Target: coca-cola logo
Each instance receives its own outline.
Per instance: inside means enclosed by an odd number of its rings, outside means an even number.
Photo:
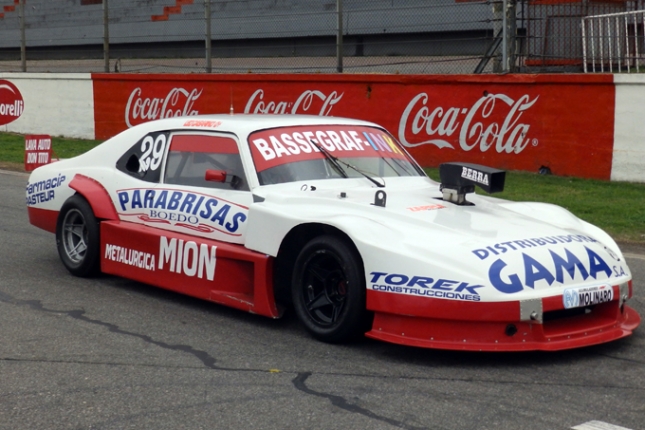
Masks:
[[[0,125],[6,125],[18,119],[24,111],[24,100],[18,88],[10,82],[5,80],[0,80]]]
[[[138,124],[158,119],[182,116],[192,116],[200,114],[194,107],[195,102],[201,95],[203,90],[192,89],[190,91],[183,88],[174,88],[165,95],[161,97],[143,97],[141,88],[136,88],[130,95],[126,106],[125,115],[125,121],[128,127],[132,127]]]
[[[531,99],[529,95],[524,95],[515,100],[503,94],[487,94],[480,98],[470,107],[453,107],[429,106],[430,99],[427,93],[420,93],[409,102],[400,119],[398,134],[399,141],[406,147],[415,147],[423,145],[434,145],[440,148],[455,148],[455,143],[465,151],[476,149],[485,152],[492,148],[498,153],[518,154],[524,150],[529,143],[537,146],[537,139],[531,140],[528,136],[530,125],[522,120],[523,114],[536,103],[539,96]]]
[[[339,94],[334,90],[329,95],[317,90],[306,90],[294,101],[264,101],[264,90],[258,88],[251,96],[247,102],[244,113],[277,114],[310,114],[322,116],[329,116],[334,105],[340,101],[344,93]]]

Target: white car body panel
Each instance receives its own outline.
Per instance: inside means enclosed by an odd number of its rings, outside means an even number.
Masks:
[[[439,184],[424,176],[388,177],[379,179],[386,184],[381,189],[365,178],[313,179],[261,186],[248,141],[250,133],[279,126],[360,125],[365,127],[380,127],[367,122],[321,116],[224,115],[158,120],[130,129],[81,156],[44,166],[33,172],[27,188],[27,203],[30,208],[57,212],[76,191],[69,186],[75,175],[82,175],[99,183],[107,192],[121,221],[242,245],[248,250],[276,258],[287,235],[300,225],[319,224],[341,232],[353,242],[364,264],[367,291],[400,294],[421,300],[430,297],[451,302],[516,302],[562,296],[565,289],[625,285],[631,281],[631,273],[617,245],[605,232],[579,219],[561,207],[541,203],[516,203],[469,193],[468,199],[474,206],[461,206],[443,200]],[[175,134],[206,134],[233,138],[238,144],[249,190],[210,190],[182,185],[147,183],[114,168],[124,153],[147,134],[165,130]],[[154,190],[158,198],[163,190],[178,193],[185,200],[187,195],[206,196],[210,193],[219,199],[208,215],[227,204],[232,208],[217,224],[201,221],[197,207],[171,214],[172,210],[163,209],[169,215],[186,222],[172,224],[151,216],[151,209],[133,204],[134,190]],[[177,226],[186,223],[191,215],[204,231]],[[387,193],[385,208],[374,204],[377,191]],[[164,178],[166,158],[157,160]]]

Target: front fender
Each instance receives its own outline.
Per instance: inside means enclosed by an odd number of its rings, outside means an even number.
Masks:
[[[300,225],[313,223],[328,225],[345,233],[356,245],[362,255],[361,244],[373,240],[382,243],[394,243],[398,237],[396,229],[360,214],[349,211],[342,214],[334,210],[333,206],[326,208],[319,206],[305,208],[301,205],[291,206],[282,202],[263,203],[252,205],[249,211],[247,231],[246,248],[272,256],[277,256],[281,243],[290,231]]]
[[[552,204],[537,202],[508,202],[500,204],[500,206],[512,211],[537,220],[548,220],[550,224],[556,225],[567,230],[574,230],[583,232],[595,238],[612,251],[618,255],[622,256],[620,249],[612,237],[601,229],[577,217],[569,211],[562,207]]]

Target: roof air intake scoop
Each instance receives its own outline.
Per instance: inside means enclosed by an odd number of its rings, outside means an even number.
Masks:
[[[488,193],[502,192],[504,188],[505,175],[505,171],[485,166],[474,164],[455,162],[457,163],[444,163],[439,166],[441,184],[440,188],[443,194],[443,200],[459,205],[472,205],[466,199],[466,194],[475,192],[475,184]]]

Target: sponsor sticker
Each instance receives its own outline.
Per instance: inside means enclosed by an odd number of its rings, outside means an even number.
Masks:
[[[151,272],[159,271],[165,274],[174,273],[180,275],[213,281],[215,276],[217,247],[201,242],[160,236],[158,253],[151,252],[111,243],[106,243],[103,257],[105,261],[117,263]]]
[[[429,205],[425,205],[409,207],[406,209],[412,212],[429,211],[441,209],[443,209],[447,207],[440,204],[431,204]]]
[[[182,124],[186,127],[202,127],[215,128],[219,127],[222,123],[221,121],[211,120],[189,120]]]
[[[485,185],[489,185],[489,174],[475,170],[475,169],[470,168],[463,166],[461,177],[464,178],[469,179],[475,182]]]
[[[55,198],[55,190],[64,184],[66,180],[66,176],[60,174],[44,180],[32,182],[28,182],[26,186],[26,203],[28,206],[32,206],[49,201]]]
[[[483,287],[483,285],[475,285],[465,282],[447,279],[427,277],[428,276],[414,276],[403,274],[372,271],[368,280],[370,289],[381,292],[387,292],[418,296],[453,300],[470,301],[479,302],[481,299],[478,289]]]
[[[604,285],[600,286],[571,288],[569,288],[564,290],[563,297],[563,304],[565,309],[568,309],[593,305],[612,301],[614,297],[612,287],[608,285]]]
[[[508,259],[498,258],[491,265],[488,272],[490,282],[498,291],[508,294],[517,293],[528,287],[532,289],[549,285],[557,284],[563,285],[571,281],[584,281],[590,278],[597,279],[610,279],[615,273],[602,257],[585,245],[585,256],[581,255],[564,248],[564,254],[550,250],[548,259],[534,257],[526,253],[521,253],[521,264],[515,259],[512,265],[508,263]]]
[[[216,246],[192,241],[185,241],[181,239],[171,238],[170,240],[164,236],[160,236],[160,244],[158,266],[158,270],[168,270],[171,272],[185,275],[189,277],[205,278],[210,281],[214,280],[216,264]]]
[[[150,188],[117,190],[119,214],[123,217],[129,217],[131,221],[159,226],[166,225],[205,234],[217,232],[230,236],[241,236],[247,218],[248,208],[209,195],[172,189]]]
[[[289,127],[266,130],[252,134],[249,138],[250,145],[254,161],[258,172],[280,165],[294,162],[318,159],[324,159],[325,155],[321,153],[319,146],[336,157],[368,157],[398,159],[407,159],[407,157],[394,139],[387,133],[379,129],[357,126],[303,126],[299,127]]]
[[[621,263],[613,263],[592,244],[599,244],[593,237],[582,235],[558,235],[503,242],[470,251],[479,259],[490,263],[488,274],[490,283],[499,291],[506,294],[512,294],[520,292],[527,288],[536,288],[555,285],[565,285],[571,282],[581,282],[590,279],[600,280],[628,276],[629,272]],[[608,253],[610,257],[619,260],[617,255]],[[581,243],[582,247],[574,245]],[[544,248],[548,253],[538,248]]]
[[[557,236],[549,236],[533,238],[528,238],[521,240],[516,240],[497,243],[491,246],[485,248],[472,250],[472,253],[476,255],[480,260],[485,260],[491,257],[526,249],[544,247],[548,248],[554,245],[576,243],[597,243],[597,240],[592,237],[583,235],[561,235]]]
[[[105,246],[104,258],[108,260],[150,271],[155,271],[155,255],[145,252],[121,246],[108,243]]]

